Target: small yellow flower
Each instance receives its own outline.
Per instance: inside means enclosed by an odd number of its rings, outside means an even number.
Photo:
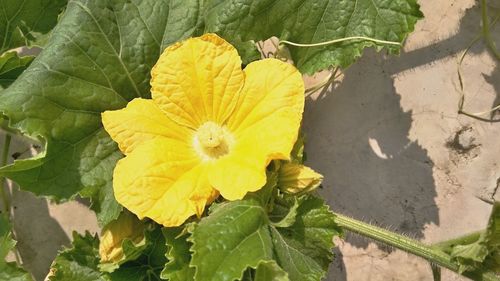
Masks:
[[[313,190],[317,188],[321,183],[324,177],[310,168],[306,166],[291,162],[282,163],[278,171],[278,185],[281,190],[288,193],[295,194],[308,192]]]
[[[145,238],[144,234],[145,228],[143,223],[134,215],[129,212],[125,211],[120,214],[117,220],[113,221],[104,228],[102,232],[99,247],[99,252],[101,264],[112,263],[118,263],[125,258],[122,245],[125,239],[129,239],[135,246],[145,245]]]
[[[201,215],[206,205],[211,203],[219,194],[229,200],[242,199],[246,193],[259,190],[266,182],[266,166],[274,159],[288,160],[293,146],[296,141],[304,107],[304,87],[301,75],[293,66],[275,59],[267,59],[251,63],[245,69],[241,70],[241,60],[235,48],[215,34],[207,34],[171,46],[165,50],[152,71],[152,100],[135,98],[124,109],[104,112],[102,118],[105,129],[118,144],[120,150],[127,156],[119,161],[114,171],[113,187],[116,199],[140,218],[148,217],[165,226],[179,226],[192,215]]]

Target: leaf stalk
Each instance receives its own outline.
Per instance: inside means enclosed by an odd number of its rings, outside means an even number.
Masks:
[[[6,182],[5,177],[0,175],[0,196],[2,197],[3,207],[4,212],[8,217],[10,213],[10,201],[7,195],[5,183]],[[8,155],[10,147],[11,139],[11,135],[7,133],[5,133],[5,135],[1,159],[0,167],[2,167],[6,165],[8,160]]]
[[[459,273],[459,265],[453,261],[450,255],[435,247],[429,246],[419,241],[407,237],[367,223],[336,213],[335,213],[335,220],[338,225],[346,230],[374,240],[423,258],[432,263],[448,269],[455,272]],[[464,272],[463,275],[473,279],[473,280],[494,281],[499,281],[500,277],[491,272]]]

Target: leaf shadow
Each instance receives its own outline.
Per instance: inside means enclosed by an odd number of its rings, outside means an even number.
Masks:
[[[325,175],[324,189],[320,191],[333,210],[389,229],[419,239],[423,238],[426,225],[431,224],[440,225],[439,208],[436,204],[437,193],[433,173],[434,164],[425,148],[417,141],[412,141],[409,137],[412,121],[412,110],[405,111],[400,104],[400,96],[394,86],[394,75],[421,67],[427,67],[440,61],[460,54],[477,35],[480,30],[481,17],[478,5],[466,10],[460,21],[459,29],[448,37],[412,51],[404,52],[399,56],[386,58],[372,50],[367,50],[361,59],[345,71],[345,76],[343,80],[320,93],[316,99],[307,99],[304,117],[304,129],[306,136],[308,164]],[[330,280],[347,280],[346,271],[341,252],[336,248],[336,260],[330,269]],[[485,75],[486,83],[492,84],[496,91],[496,99],[493,106],[500,104],[500,69],[497,63],[495,71],[490,75]],[[369,241],[357,235],[348,235],[345,241],[355,247],[367,248]],[[479,54],[485,51],[484,43],[478,43],[470,50],[470,54]],[[380,250],[391,251],[386,246]]]
[[[438,209],[434,200],[436,193],[432,170],[433,164],[426,151],[418,142],[410,140],[408,136],[412,121],[412,112],[403,110],[400,105],[400,96],[396,93],[391,76],[384,68],[385,60],[373,52],[368,52],[358,62],[346,70],[343,81],[316,99],[307,101],[304,119],[306,138],[308,163],[325,175],[324,188],[321,192],[333,210],[386,227],[402,233],[407,233],[416,238],[423,238],[423,229],[426,224],[432,223],[439,224]],[[353,238],[349,242],[358,247],[367,247],[369,241]]]

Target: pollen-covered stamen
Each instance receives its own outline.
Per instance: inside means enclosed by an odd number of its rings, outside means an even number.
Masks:
[[[222,128],[213,122],[207,122],[199,128],[198,133],[198,138],[200,142],[201,145],[207,148],[214,148],[219,146],[223,141],[224,133]]]
[[[213,122],[206,122],[199,128],[195,134],[193,144],[195,149],[198,153],[202,159],[207,160],[216,159],[228,153],[231,146],[233,142],[233,138],[227,128],[221,126]]]

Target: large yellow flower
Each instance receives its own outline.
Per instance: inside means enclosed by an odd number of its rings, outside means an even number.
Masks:
[[[141,218],[148,217],[165,226],[179,226],[192,215],[201,215],[206,205],[211,203],[219,194],[229,200],[241,199],[249,192],[258,191],[266,182],[266,166],[274,159],[288,160],[293,146],[296,141],[304,107],[304,86],[300,73],[291,65],[275,59],[267,59],[251,63],[245,69],[241,70],[241,60],[235,48],[215,34],[207,34],[171,46],[164,51],[152,72],[152,99],[134,99],[124,109],[104,112],[102,118],[105,129],[118,144],[120,150],[127,156],[119,161],[114,171],[113,187],[117,201]]]

